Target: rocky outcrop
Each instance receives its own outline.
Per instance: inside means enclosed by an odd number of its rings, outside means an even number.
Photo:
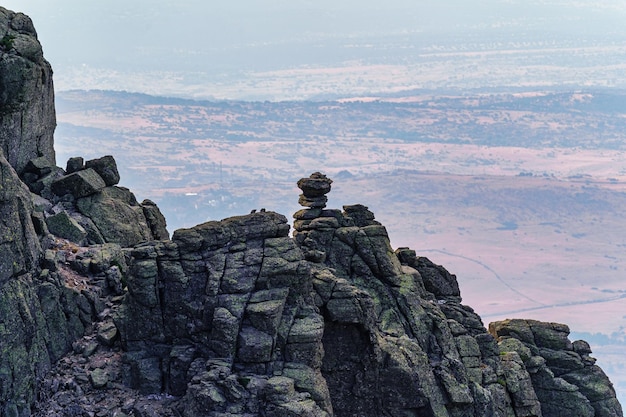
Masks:
[[[306,208],[295,214],[293,238],[289,237],[286,217],[270,212],[255,213],[176,231],[171,241],[148,242],[135,247],[129,256],[128,293],[115,321],[124,351],[124,383],[144,394],[165,393],[174,396],[167,408],[184,416],[260,415],[361,416],[530,416],[591,415],[609,409],[621,416],[614,394],[603,384],[605,394],[595,408],[585,394],[564,379],[538,379],[538,375],[549,376],[551,371],[540,358],[518,353],[501,335],[488,333],[477,313],[462,304],[455,276],[409,249],[392,249],[385,229],[364,205],[345,206],[343,211],[324,208],[331,181],[318,173],[299,182],[304,194],[299,199]],[[567,357],[567,344],[548,345]],[[578,349],[586,355],[583,361],[592,362],[583,342],[577,342]],[[554,408],[556,401],[567,401],[568,407]],[[311,195],[311,183],[322,185]]]
[[[29,193],[5,158],[0,155],[0,171],[2,182],[0,189],[0,210],[3,220],[0,224],[0,324],[0,393],[0,403],[5,404],[4,409],[18,410],[33,402],[34,392],[28,388],[28,380],[31,384],[51,361],[45,346],[46,333],[40,304],[35,291],[30,284],[36,275],[42,251],[31,217],[33,208]]]
[[[12,12],[0,7],[0,171],[2,183],[0,189],[0,208],[3,220],[1,227],[0,257],[3,261],[0,267],[0,285],[13,278],[35,271],[42,251],[33,222],[33,205],[31,196],[16,174],[24,168],[29,160],[40,158],[54,159],[53,138],[55,120],[51,71],[50,65],[44,60],[32,21],[24,14]]]
[[[325,416],[331,411],[327,388],[320,373],[321,347],[323,319],[313,307],[310,268],[293,240],[288,237],[289,227],[284,216],[270,212],[262,212],[176,231],[171,241],[149,242],[138,246],[131,252],[127,298],[116,320],[126,352],[124,358],[128,371],[125,377],[130,386],[144,393],[167,392],[184,398],[184,415],[223,415],[244,412],[257,414],[262,410],[275,410],[273,415],[298,415]]]
[[[75,171],[76,180],[55,165],[53,134],[55,126],[54,98],[50,65],[45,61],[31,20],[27,16],[0,8],[0,212],[2,219],[0,225],[0,416],[30,416],[33,404],[45,396],[46,384],[40,385],[56,362],[73,350],[75,341],[98,328],[97,323],[107,317],[116,331],[105,311],[112,297],[118,297],[122,293],[125,258],[119,244],[130,246],[147,239],[168,237],[163,216],[153,202],[139,205],[128,190],[115,187],[120,178],[113,158],[109,156],[91,161]],[[107,225],[125,220],[132,224],[122,234],[117,226],[106,229]],[[124,220],[115,210],[133,214]],[[93,194],[106,194],[107,198],[97,199]],[[102,340],[113,341],[102,332]],[[95,245],[88,249],[80,245]],[[86,207],[82,213],[79,204]],[[93,219],[100,221],[100,228]]]
[[[515,410],[510,394],[497,381],[503,373],[494,341],[486,332],[479,317],[469,308],[460,304],[459,292],[445,290],[434,293],[427,290],[421,274],[427,275],[432,282],[449,283],[452,276],[443,269],[416,257],[414,252],[407,249],[392,250],[385,228],[374,220],[374,215],[364,205],[344,206],[344,211],[307,209],[296,213],[294,238],[312,264],[316,306],[325,318],[322,344],[325,352],[321,370],[328,386],[335,415],[348,416],[413,415],[436,416],[461,415],[507,415]]]
[[[0,171],[2,182],[0,189],[0,212],[4,220],[0,224],[0,356],[0,416],[29,415],[33,404],[64,386],[72,387],[72,397],[82,390],[75,379],[63,382],[58,379],[50,385],[50,373],[55,363],[68,354],[96,354],[99,346],[112,347],[117,339],[118,332],[112,320],[111,309],[121,302],[124,291],[124,277],[127,272],[125,252],[118,243],[102,242],[85,247],[77,244],[88,242],[88,233],[75,218],[75,206],[71,198],[50,201],[31,193],[8,162],[0,154]],[[63,415],[70,415],[79,405],[61,389],[60,402],[49,403],[58,406]],[[107,386],[102,381],[109,377],[98,371],[89,374],[93,384],[99,388]],[[152,202],[147,206],[157,223],[160,212]],[[113,353],[103,350],[93,358],[116,357]],[[152,238],[146,219],[142,230],[147,238]],[[84,336],[89,343],[76,343]],[[52,173],[55,169],[42,169],[41,172]],[[80,369],[77,363],[72,363],[72,369]],[[145,210],[138,205],[140,214]]]
[[[33,348],[19,357],[5,353],[3,359],[26,377],[12,377],[5,386],[19,386],[18,381],[42,380],[35,388],[6,390],[3,397],[11,400],[5,414],[33,408],[36,415],[84,415],[101,411],[111,415],[214,416],[505,416],[621,416],[621,409],[608,378],[595,365],[586,342],[569,342],[565,325],[518,320],[492,324],[488,333],[474,310],[462,304],[456,277],[408,248],[392,249],[385,229],[366,206],[358,204],[335,210],[324,207],[332,181],[319,173],[301,181],[303,209],[295,214],[293,238],[285,216],[267,211],[207,223],[175,232],[172,239],[144,240],[130,247],[110,242],[84,247],[48,232],[65,233],[66,228],[80,233],[77,239],[87,239],[80,206],[112,198],[134,207],[129,192],[112,184],[96,187],[85,196],[68,186],[63,193],[56,185],[69,175],[92,169],[74,157],[70,174],[42,167],[38,160],[30,164],[29,172],[40,170],[33,183],[55,171],[53,199],[35,198],[37,209],[28,204],[28,192],[12,172],[25,202],[26,217],[40,226],[32,228],[32,265],[39,265],[38,284],[32,279],[19,288],[18,304],[3,300],[8,309],[26,304],[34,321],[15,323],[12,332],[36,329]],[[146,200],[142,209],[145,220],[142,226],[149,239],[164,225],[149,214],[157,206]],[[16,338],[15,347],[27,344],[25,339]]]
[[[523,363],[530,375],[530,380],[540,402],[543,416],[578,416],[613,417],[622,415],[622,409],[616,399],[614,389],[608,378],[589,355],[592,351],[585,341],[572,342],[568,339],[569,329],[566,325],[555,323],[546,323],[533,320],[522,320],[518,319],[491,323],[489,327],[490,333],[497,338],[500,349],[507,359],[512,358],[519,363]]]
[[[6,413],[20,412],[34,403],[37,415],[80,415],[103,411],[111,415],[216,416],[407,416],[622,416],[610,382],[593,363],[587,343],[568,341],[566,326],[521,320],[494,324],[488,334],[478,314],[462,303],[455,276],[407,248],[392,249],[385,229],[365,205],[346,205],[343,211],[328,209],[320,198],[330,192],[330,180],[317,173],[311,179],[324,185],[316,196],[309,195],[310,181],[302,180],[304,209],[295,214],[293,238],[285,216],[265,211],[208,223],[174,232],[173,239],[145,240],[128,247],[111,242],[84,247],[48,233],[52,230],[80,229],[87,202],[94,205],[111,198],[135,208],[130,192],[114,185],[95,187],[86,195],[68,186],[63,193],[58,186],[68,174],[40,166],[35,183],[55,171],[53,199],[35,198],[35,209],[27,203],[29,195],[10,166],[6,165],[24,200],[26,223],[32,222],[32,265],[39,265],[38,283],[28,282],[18,291],[33,294],[25,299],[34,321],[15,325],[12,331],[44,329],[34,336],[37,348],[19,358],[4,353],[5,363],[18,364],[23,379],[12,377],[11,382],[33,380],[45,374],[37,388],[24,389],[16,404],[17,390],[2,392],[12,402]],[[147,213],[159,211],[152,202],[143,202],[144,230],[151,239],[163,224]],[[71,162],[73,175],[93,168]],[[105,231],[94,222],[92,233]],[[28,342],[17,338],[16,347]]]
[[[54,165],[55,155],[53,144],[53,135],[56,124],[54,105],[54,96],[51,65],[43,58],[42,48],[37,38],[37,34],[30,18],[22,13],[15,13],[0,7],[0,148],[9,162],[20,174],[29,161],[38,157],[44,157]]]
[[[124,247],[131,247],[143,241],[155,239],[169,239],[165,218],[154,202],[149,200],[139,203],[132,192],[126,188],[118,186],[120,178],[115,160],[111,155],[85,162],[81,157],[71,158],[67,164],[67,171],[53,165],[43,158],[37,158],[28,162],[21,176],[32,192],[38,195],[37,203],[44,217],[48,230],[55,235],[69,240],[79,245],[116,243]]]
[[[37,269],[42,250],[33,222],[34,208],[29,191],[19,179],[14,170],[4,157],[0,154],[0,173],[2,184],[0,188],[0,215],[3,220],[0,225],[0,258],[2,262],[0,266],[0,284],[3,284],[15,277],[26,274]]]
[[[610,382],[594,362],[587,342],[569,342],[567,325],[514,319],[492,324],[488,333],[478,315],[462,302],[456,277],[408,248],[392,249],[386,229],[366,206],[357,203],[339,210],[325,208],[333,180],[318,172],[299,181],[301,210],[295,213],[292,237],[286,216],[264,211],[176,230],[170,241],[163,215],[150,199],[139,203],[129,189],[119,186],[120,177],[112,155],[85,162],[80,156],[69,159],[65,169],[55,166],[51,135],[55,124],[50,73],[29,18],[0,8],[0,111],[3,127],[0,137],[7,159],[0,155],[0,363],[0,416],[118,416],[253,417],[329,416],[493,417],[623,416]]]
[[[99,294],[74,283],[73,273],[65,267],[67,246],[46,233],[42,212],[37,212],[33,204],[31,195],[10,164],[0,155],[0,170],[2,182],[0,189],[0,210],[3,220],[0,225],[0,337],[0,416],[27,415],[38,396],[37,381],[44,377],[54,362],[70,351],[73,343],[96,320],[95,307]]]

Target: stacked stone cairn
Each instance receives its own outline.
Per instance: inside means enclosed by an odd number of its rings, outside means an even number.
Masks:
[[[299,196],[299,204],[303,206],[311,209],[311,214],[319,215],[321,210],[325,208],[328,200],[326,194],[330,192],[331,188],[332,180],[328,178],[323,174],[319,172],[315,172],[309,177],[300,179],[297,184],[303,193]]]
[[[116,163],[111,155],[88,161],[71,157],[65,170],[56,165],[52,139],[56,123],[51,69],[42,52],[31,19],[0,7],[0,156],[0,417],[114,416],[119,417],[349,417],[488,417],[623,417],[613,386],[591,356],[587,342],[569,340],[566,325],[517,319],[494,323],[487,331],[478,315],[462,302],[456,277],[408,248],[392,249],[386,230],[363,204],[344,206],[343,211],[325,209],[332,180],[317,172],[299,181],[301,210],[295,214],[293,239],[285,216],[272,212],[251,213],[175,231],[170,241],[163,215],[152,201],[138,202],[131,191],[120,186]]]

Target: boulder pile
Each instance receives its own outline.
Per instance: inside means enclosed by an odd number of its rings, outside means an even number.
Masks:
[[[80,245],[111,243],[117,243],[124,247],[129,247],[146,240],[169,238],[165,219],[156,205],[151,200],[145,200],[140,204],[127,188],[117,186],[120,180],[116,160],[110,155],[84,162],[80,156],[68,159],[66,170],[56,167],[44,157],[34,158],[27,163],[22,176],[24,183],[39,197],[36,201],[37,209],[44,214],[45,224],[51,233]]]

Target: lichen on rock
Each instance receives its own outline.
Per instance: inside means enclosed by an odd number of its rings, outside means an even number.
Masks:
[[[56,123],[51,65],[43,57],[43,52],[31,19],[22,13],[16,13],[0,7],[0,78],[0,147],[5,157],[18,173],[20,174],[30,159],[43,156],[54,163],[55,155],[53,144],[53,135]]]
[[[591,350],[585,341],[572,342],[568,339],[569,329],[565,324],[540,322],[535,320],[514,319],[490,323],[490,333],[498,339],[501,351],[516,354],[528,371],[544,416],[580,416],[613,417],[622,415],[622,410],[616,398],[614,389],[608,378],[589,356]]]
[[[569,342],[566,325],[528,320],[509,320],[491,324],[488,333],[478,315],[462,301],[456,276],[408,248],[393,249],[386,230],[364,204],[345,205],[342,210],[326,208],[332,180],[319,171],[299,181],[301,210],[295,213],[292,237],[286,216],[268,210],[176,230],[170,240],[164,216],[150,199],[139,203],[131,191],[121,186],[115,159],[111,155],[85,162],[80,156],[71,158],[64,169],[56,166],[52,144],[54,113],[51,71],[43,56],[29,17],[0,8],[0,145],[6,157],[0,155],[0,396],[0,416],[81,416],[86,415],[192,417],[312,416],[511,417],[517,416],[620,417],[622,412],[611,383],[592,358],[589,345],[582,341]]]

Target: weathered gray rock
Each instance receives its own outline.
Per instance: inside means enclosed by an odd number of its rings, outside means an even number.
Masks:
[[[490,331],[499,341],[500,348],[504,351],[510,351],[519,354],[530,374],[533,386],[539,400],[544,417],[561,416],[622,416],[622,410],[615,397],[615,392],[611,383],[604,373],[589,357],[591,350],[586,342],[578,341],[573,344],[568,340],[569,328],[562,324],[517,319],[490,323]]]
[[[326,177],[325,175],[318,172],[315,172],[307,178],[303,178],[298,181],[297,186],[302,190],[304,195],[308,198],[320,197],[330,192],[331,188],[332,180]]]
[[[171,242],[149,242],[133,249],[128,277],[129,297],[116,320],[134,377],[130,378],[132,386],[146,392],[157,387],[156,375],[169,381],[168,369],[142,365],[170,362],[174,351],[193,351],[199,359],[179,361],[176,378],[189,381],[185,396],[186,415],[240,413],[248,408],[251,413],[321,413],[370,416],[421,413],[429,415],[474,415],[469,413],[512,415],[517,410],[536,410],[539,403],[526,404],[535,391],[519,392],[519,403],[516,407],[505,387],[498,382],[505,374],[497,346],[473,311],[458,303],[458,297],[449,296],[444,304],[435,303],[436,295],[426,292],[418,270],[402,264],[390,246],[386,232],[359,206],[354,212],[367,214],[358,223],[346,213],[320,210],[297,230],[293,240],[287,237],[286,219],[274,213],[258,213],[200,225],[194,228],[176,231]],[[314,265],[303,259],[310,247],[324,252],[324,257]],[[196,361],[207,361],[207,372],[193,367]],[[251,381],[262,381],[266,389],[252,389]],[[295,242],[308,242],[304,254]],[[222,365],[208,365],[217,357]]]
[[[97,334],[97,338],[98,342],[107,346],[112,346],[118,335],[118,331],[113,322],[106,322],[101,324],[98,330]]]
[[[24,169],[23,173],[28,173],[36,175],[37,178],[39,178],[50,173],[54,167],[54,161],[49,161],[47,157],[41,156],[36,158],[29,160]]]
[[[268,334],[253,328],[243,327],[238,334],[237,359],[244,363],[265,363],[271,360],[272,349],[274,342],[273,338]]]
[[[165,240],[169,239],[165,218],[155,203],[149,200],[139,204],[132,193],[126,188],[113,186],[120,181],[116,163],[112,156],[106,156],[83,163],[83,159],[79,157],[69,158],[67,175],[58,167],[51,166],[44,157],[37,158],[30,160],[23,174],[24,179],[30,181],[28,185],[32,192],[57,204],[44,210],[48,213],[48,227],[53,234],[83,244],[119,243],[128,248],[141,242],[154,239]]]
[[[0,190],[0,215],[3,220],[0,226],[0,277],[0,285],[15,277],[37,270],[39,259],[43,253],[31,219],[31,215],[34,209],[29,191],[19,179],[15,171],[5,158],[0,154],[0,176],[2,183]]]
[[[407,248],[399,248],[396,252],[402,263],[410,266],[418,271],[420,275],[425,288],[429,292],[433,294],[436,298],[451,297],[460,297],[460,292],[457,281],[455,276],[451,274],[441,266],[435,264],[425,257],[417,257],[414,251]]]
[[[169,240],[169,233],[167,229],[166,219],[165,218],[156,204],[152,201],[146,198],[141,204],[142,209],[153,238],[159,240]]]
[[[53,135],[56,125],[52,76],[52,70],[49,63],[44,59],[34,26],[30,18],[21,13],[16,13],[0,7],[0,139],[0,148],[8,161],[18,173],[22,172],[27,163],[33,158],[44,157],[54,164],[55,156],[53,145]]]
[[[380,223],[374,220],[375,218],[374,213],[369,210],[366,206],[359,204],[349,205],[343,206],[344,212],[346,213],[347,219],[345,220],[351,219],[354,223],[355,226],[362,227],[373,225],[380,225]]]
[[[98,245],[106,243],[106,240],[94,222],[88,217],[77,211],[71,211],[71,217],[87,232],[86,241],[88,245]],[[71,209],[74,210],[74,208]]]
[[[191,360],[178,361],[177,379],[187,377],[188,388],[178,392],[185,393],[187,416],[196,413],[239,413],[247,407],[251,410],[278,410],[322,416],[327,415],[311,397],[318,399],[323,407],[330,407],[327,388],[320,372],[323,319],[311,308],[309,270],[293,240],[287,237],[288,229],[285,217],[271,212],[264,212],[204,224],[192,229],[176,231],[171,242],[149,242],[134,249],[128,276],[129,296],[124,309],[116,319],[124,347],[128,348],[127,360],[138,373],[131,381],[139,390],[147,390],[155,388],[137,364],[150,358],[171,361],[172,353],[181,349],[193,351],[206,361],[218,357],[227,367],[227,373],[221,365],[206,373],[195,373]],[[279,400],[274,396],[267,398],[261,388],[273,374],[280,375],[288,361],[291,374],[285,377],[292,388]],[[159,343],[163,346],[157,351],[146,347],[146,339]],[[187,340],[185,347],[164,341]],[[162,378],[169,379],[172,375],[164,374]]]
[[[58,167],[51,167],[51,171],[48,173],[41,176],[38,176],[25,172],[22,175],[23,180],[32,192],[46,199],[51,200],[56,199],[56,196],[52,190],[52,184],[61,178],[65,175],[64,171]]]
[[[79,212],[91,219],[106,242],[119,244],[124,247],[131,247],[139,243],[153,238],[142,208],[137,202],[133,194],[127,189],[119,187],[102,187],[98,193],[89,195],[77,200],[76,204]],[[79,175],[93,170],[87,169],[70,175]]]
[[[323,209],[326,205],[327,199],[326,195],[331,189],[332,180],[328,178],[323,174],[316,172],[307,178],[303,178],[298,181],[297,186],[304,192],[300,195],[299,202],[300,205],[313,209]]]
[[[209,345],[215,353],[217,357],[232,360],[236,351],[236,347],[238,332],[239,321],[237,317],[232,314],[229,310],[223,307],[219,307],[214,310],[211,329],[211,335],[209,339]]]
[[[61,177],[52,183],[52,190],[56,195],[61,196],[67,194],[71,194],[76,199],[89,196],[94,194],[105,188],[106,185],[100,176],[92,169],[86,169]]]
[[[51,216],[46,219],[46,222],[49,232],[55,235],[69,240],[75,243],[81,243],[87,236],[87,231],[65,211],[63,211]]]
[[[501,364],[503,372],[503,383],[506,387],[512,401],[516,416],[542,416],[542,408],[532,383],[530,376],[525,368],[524,363],[516,352],[503,352],[501,359]]]
[[[0,286],[0,318],[3,324],[2,331],[3,348],[0,356],[0,404],[11,404],[20,414],[28,411],[35,398],[33,383],[37,375],[50,366],[50,357],[45,343],[47,336],[47,327],[38,298],[29,282],[24,279],[14,279]]]
[[[107,373],[104,369],[100,368],[95,368],[89,375],[92,384],[94,388],[98,389],[105,388],[109,381],[109,377]]]
[[[149,357],[147,358],[140,358],[136,360],[129,360],[132,381],[131,385],[138,387],[140,392],[144,394],[152,394],[161,392],[163,385],[163,375],[159,358],[153,357]],[[127,355],[127,359],[131,357]]]
[[[34,209],[30,193],[18,177],[12,166],[0,154],[0,214],[3,220],[0,224],[0,321],[0,338],[2,346],[0,350],[0,402],[3,406],[3,412],[13,415],[29,415],[31,406],[36,398],[36,379],[50,367],[52,363],[71,350],[71,344],[81,330],[71,323],[76,317],[71,312],[64,288],[50,276],[50,271],[41,271],[41,281],[39,263],[44,255],[32,219]]]
[[[62,177],[64,174],[62,170],[54,165],[48,158],[42,156],[30,160],[24,168],[20,176],[24,182],[32,192],[49,199],[53,197],[51,186],[54,181]]]
[[[81,157],[71,157],[73,158],[69,158],[66,164],[66,168],[65,170],[67,174],[71,174],[78,171],[82,170],[85,168],[84,163],[84,159]]]
[[[107,186],[113,186],[118,184],[120,180],[120,177],[115,159],[110,155],[109,155],[96,159],[86,161],[84,166],[86,170],[87,169],[91,168],[102,178]]]
[[[1,156],[0,224],[0,415],[30,415],[40,386],[38,415],[235,416],[427,416],[432,417],[513,416],[623,416],[613,388],[583,341],[569,342],[567,325],[516,319],[492,325],[488,334],[476,312],[462,304],[456,277],[408,248],[392,250],[386,230],[365,205],[345,205],[343,211],[325,209],[332,181],[320,172],[300,180],[302,210],[295,214],[293,239],[285,217],[273,212],[254,213],[176,231],[170,242],[163,214],[150,199],[139,204],[129,190],[116,186],[120,175],[112,155],[93,160],[69,159],[66,172],[55,166],[51,138],[54,127],[50,74],[29,18],[0,8],[0,34],[0,76],[0,118],[6,136],[0,134],[0,144],[32,192],[39,194],[36,211],[30,195],[11,166]],[[78,245],[99,243],[87,249]]]

